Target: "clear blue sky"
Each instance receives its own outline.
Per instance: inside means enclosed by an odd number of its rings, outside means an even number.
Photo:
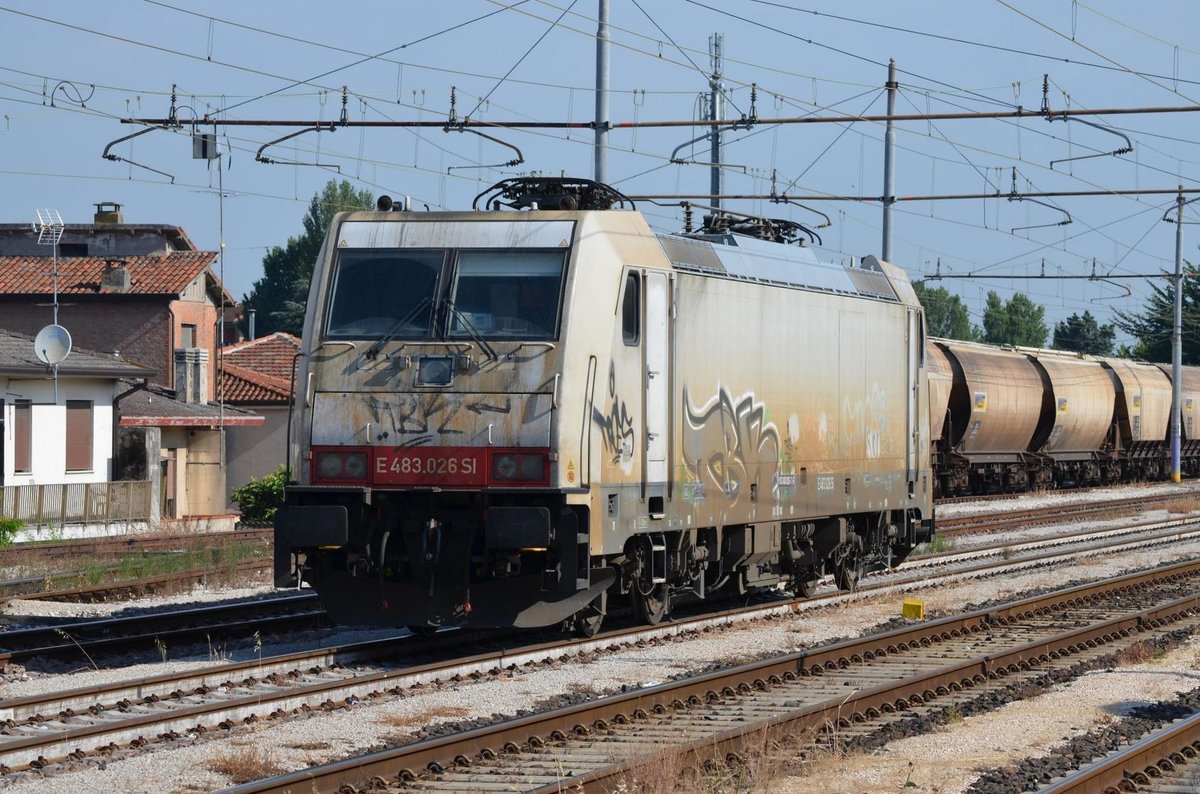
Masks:
[[[247,3],[132,0],[40,2],[0,1],[0,222],[31,220],[37,207],[57,207],[67,222],[88,222],[94,201],[121,201],[127,222],[180,224],[204,250],[218,247],[217,173],[192,158],[187,133],[150,132],[113,152],[173,176],[100,159],[106,143],[134,131],[120,116],[165,116],[172,84],[178,84],[181,120],[227,108],[227,118],[337,119],[343,87],[352,119],[444,119],[452,86],[457,86],[460,113],[484,120],[589,120],[593,114],[595,0],[477,0],[335,4],[304,1]],[[898,112],[985,110],[1040,106],[1043,74],[1049,73],[1051,107],[1195,106],[1200,92],[1199,5],[1193,0],[952,0],[899,3],[804,0],[612,0],[612,120],[693,119],[707,85],[709,35],[724,34],[724,74],[735,116],[750,109],[750,83],[758,83],[760,117],[885,112],[886,62],[894,57],[900,70]],[[374,192],[413,196],[416,204],[463,210],[483,187],[524,170],[592,176],[591,134],[514,131],[499,135],[520,148],[527,160],[519,169],[482,167],[510,159],[511,151],[458,132],[348,129],[301,137],[270,154],[326,166],[263,165],[253,160],[258,147],[290,129],[229,128],[220,141],[231,150],[225,174],[225,280],[239,298],[260,274],[263,251],[297,233],[308,201],[340,167],[341,175]],[[897,195],[1008,191],[1015,165],[1021,190],[1168,188],[1200,185],[1200,114],[1095,118],[1130,135],[1135,152],[1050,166],[1050,161],[1110,151],[1124,144],[1119,137],[1081,124],[1042,120],[913,122],[898,127]],[[1152,272],[1173,267],[1174,228],[1160,220],[1171,197],[1055,199],[1074,221],[1058,227],[1065,213],[1028,202],[911,202],[896,207],[894,260],[916,277],[940,259],[944,273],[1024,274],[1091,272]],[[727,136],[727,192],[769,192],[772,171],[790,191],[811,195],[881,193],[882,124],[756,126]],[[684,129],[613,132],[609,180],[628,193],[707,192],[707,168],[666,163],[673,148],[694,136]],[[1082,281],[995,281],[979,278],[943,283],[966,300],[978,323],[986,290],[1025,291],[1055,320],[1088,309],[1107,322],[1114,308],[1141,309],[1148,287],[1132,281],[1130,298],[1117,285]],[[835,222],[822,232],[826,257],[879,254],[881,214],[878,205],[812,202]],[[818,217],[800,208],[745,202],[730,207],[812,222]],[[663,231],[681,227],[677,207],[641,207]],[[1196,259],[1200,227],[1185,227],[1185,258]]]

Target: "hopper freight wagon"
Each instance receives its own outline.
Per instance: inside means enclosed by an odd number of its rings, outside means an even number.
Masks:
[[[946,496],[1096,485],[1165,478],[1171,470],[1169,429],[1172,389],[1169,367],[1121,359],[1103,358],[1051,350],[991,346],[938,338],[928,342],[932,452],[939,493]],[[1193,427],[1194,406],[1200,403],[1200,369],[1184,367],[1182,382],[1182,470],[1190,474],[1200,470],[1200,442]]]
[[[626,600],[640,619],[653,624],[669,614],[673,600],[783,586],[802,594],[826,573],[851,589],[865,570],[896,564],[932,534],[932,476],[922,310],[902,270],[869,257],[854,267],[824,263],[795,241],[805,230],[790,223],[714,211],[700,231],[657,235],[623,195],[588,180],[530,178],[504,181],[478,198],[473,212],[355,212],[336,215],[313,272],[292,426],[293,477],[276,523],[276,579],[280,585],[311,582],[336,620],[408,626],[564,626],[595,632],[610,603]]]

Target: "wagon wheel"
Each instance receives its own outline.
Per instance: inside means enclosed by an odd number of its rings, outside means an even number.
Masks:
[[[850,543],[847,552],[837,566],[836,575],[837,586],[842,590],[852,592],[856,590],[863,573],[863,566],[862,543],[861,538],[856,536]]]
[[[576,615],[573,628],[576,635],[585,638],[594,637],[599,631],[607,610],[607,591],[605,591]]]

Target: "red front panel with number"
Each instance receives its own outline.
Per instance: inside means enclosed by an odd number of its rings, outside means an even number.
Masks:
[[[462,487],[487,485],[487,449],[478,447],[404,447],[372,450],[371,481],[377,485],[416,485]]]

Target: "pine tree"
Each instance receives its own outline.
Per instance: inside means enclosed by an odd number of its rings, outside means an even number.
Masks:
[[[1093,355],[1104,356],[1111,356],[1116,334],[1114,326],[1110,324],[1101,325],[1086,309],[1082,316],[1073,313],[1066,321],[1055,324],[1052,347],[1056,349],[1080,352]]]
[[[996,291],[988,291],[983,319],[983,341],[993,344],[1005,344],[1017,346],[1038,347],[1044,346],[1048,330],[1044,320],[1044,307],[1035,304],[1024,294],[1018,293],[1006,302],[1002,302]]]
[[[1172,340],[1175,292],[1172,278],[1163,284],[1151,283],[1152,293],[1141,313],[1118,311],[1115,323],[1117,327],[1137,340],[1131,351],[1133,357],[1153,362],[1167,363],[1172,360]],[[1182,360],[1185,365],[1200,365],[1200,342],[1195,335],[1200,321],[1200,273],[1195,265],[1184,263],[1182,322]]]

